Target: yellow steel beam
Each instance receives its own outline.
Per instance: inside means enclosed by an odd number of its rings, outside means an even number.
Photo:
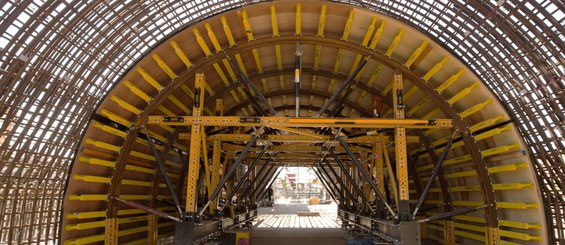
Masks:
[[[384,146],[386,146],[383,135],[382,137],[381,135],[381,145],[383,149],[382,151],[383,153],[383,157],[384,157],[387,169],[387,173],[389,177],[390,184],[393,194],[396,207],[399,207],[398,192],[394,173],[393,172],[392,167],[388,153],[388,152]]]
[[[411,68],[411,67],[414,63],[420,56],[426,48],[427,47],[429,42],[426,40],[424,40],[420,45],[412,54],[408,60],[406,61],[405,65],[407,68]]]
[[[200,162],[200,155],[203,129],[201,124],[193,124],[191,128],[191,137],[189,161],[186,200],[186,212],[197,212],[197,186]],[[204,103],[204,96],[203,85],[205,82],[205,75],[202,73],[197,73],[195,77],[195,102],[193,109],[193,114],[195,118],[199,118],[202,114],[202,110]]]
[[[375,157],[373,163],[374,161],[375,176],[375,180],[377,183],[378,190],[382,193],[385,193],[384,172],[384,162],[383,155],[382,151],[383,147],[380,142],[377,142],[373,144],[373,153]]]
[[[158,54],[154,53],[152,56],[153,59],[158,65],[171,79],[175,79],[177,76],[174,72],[162,59]]]
[[[213,142],[212,163],[211,182],[211,189],[215,189],[219,183],[220,172],[221,150],[221,142],[217,140]],[[217,206],[217,199],[213,199],[211,204],[210,207],[210,213],[213,213],[213,211]]]
[[[273,142],[302,142],[317,143],[326,142],[334,144],[339,142],[338,141],[330,140],[330,138],[326,136],[327,138],[314,137],[307,135],[290,135],[266,135],[266,140]],[[253,135],[250,134],[216,134],[208,137],[208,141],[213,141],[217,140],[222,141],[249,141]],[[351,138],[346,138],[345,141],[349,143],[364,143],[371,144],[374,142],[379,142],[379,136],[363,136],[359,137]],[[406,143],[419,143],[419,136],[406,136]],[[180,133],[178,138],[181,140],[185,140],[190,139],[190,134]],[[385,137],[385,142],[388,143],[395,141],[390,137]]]
[[[295,23],[295,35],[299,36],[302,35],[302,11],[301,4],[296,4],[296,8]]]
[[[481,151],[481,155],[484,157],[488,157],[494,155],[507,153],[514,150],[518,149],[521,147],[519,143],[512,143],[514,144],[505,145]],[[466,162],[471,160],[471,156],[469,155],[465,155],[461,156],[445,160],[443,166],[449,166],[458,164]],[[421,171],[433,168],[433,165],[429,164],[429,165],[422,166],[417,168],[417,171]]]
[[[446,57],[444,57],[425,74],[422,78],[423,80],[427,82],[427,81],[441,69],[448,60],[448,58]]]
[[[105,227],[104,244],[107,245],[117,245],[118,243],[118,218],[107,218],[106,221]]]
[[[148,231],[147,240],[147,244],[152,245],[157,245],[159,235],[158,228],[158,216],[154,214],[147,214]]]
[[[398,182],[398,197],[399,201],[405,201],[409,200],[408,166],[407,152],[406,147],[406,129],[403,127],[397,127],[394,129],[395,133],[396,165],[396,170]],[[394,76],[393,87],[393,101],[394,115],[396,119],[404,119],[404,105],[401,99],[398,95],[402,95],[403,87],[403,77],[401,73],[394,72]]]
[[[154,125],[171,125],[178,126],[196,124],[207,126],[263,126],[308,127],[332,127],[355,128],[393,128],[397,127],[416,128],[452,128],[452,119],[436,119],[432,121],[420,119],[400,119],[378,118],[360,118],[356,119],[340,118],[299,118],[277,117],[249,117],[227,116],[223,117],[213,116],[177,116],[173,117],[161,116],[149,116],[147,124]]]
[[[176,54],[179,58],[185,64],[186,68],[190,68],[193,65],[186,55],[182,50],[176,41],[171,41],[169,44],[174,50]]]

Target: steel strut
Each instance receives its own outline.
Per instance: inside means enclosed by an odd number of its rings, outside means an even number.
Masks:
[[[363,193],[361,189],[357,184],[352,177],[347,171],[335,153],[330,147],[328,150],[346,177],[353,186],[354,187],[358,194],[362,199],[365,205],[368,207],[371,212],[375,210],[370,206],[368,200]],[[329,163],[325,157],[325,155],[322,161],[325,161],[329,166]]]
[[[343,138],[338,135],[336,135],[336,139],[339,141],[342,146],[346,151],[357,167],[357,170],[362,174],[365,179],[371,186],[373,190],[376,194],[383,202],[385,206],[388,210],[391,215],[396,219],[398,217],[387,202],[385,196],[379,190],[376,184],[365,170],[362,165],[354,155],[354,154],[348,145]]]
[[[336,99],[340,96],[342,92],[357,75],[366,64],[367,63],[370,56],[366,56],[359,64],[353,72],[348,76],[344,82],[340,87],[333,95],[323,106],[317,114],[316,117],[320,117]]]
[[[244,175],[239,181],[238,179],[238,184],[236,185],[232,191],[228,196],[226,200],[231,200],[235,194],[239,189],[241,186],[247,179],[252,170],[257,164],[258,163],[268,147],[269,146],[265,146],[254,161],[253,162]],[[225,202],[221,207],[219,210],[222,211],[229,202]]]
[[[260,176],[267,167],[266,167],[270,162],[272,159],[272,157],[269,157],[261,167],[255,176],[256,176],[252,181],[250,185],[246,187],[243,191],[243,195],[239,198],[237,199],[236,206],[240,204],[241,200],[242,200],[247,197],[251,194],[249,189],[252,188],[253,184],[255,184],[256,181],[258,176]]]
[[[262,178],[257,185],[257,189],[256,187],[251,194],[251,197],[255,200],[258,193],[268,182],[264,182],[269,179],[275,174],[276,170],[273,172],[272,170],[275,168],[276,164],[272,164],[271,167],[270,167]]]
[[[335,195],[331,189],[326,185],[325,181],[323,181],[321,176],[318,172],[318,171],[314,169],[315,170],[313,170],[315,174],[318,178],[326,190],[333,200],[337,203],[339,203],[338,199],[335,196]]]
[[[172,196],[173,200],[178,212],[181,216],[184,212],[182,209],[180,202],[176,193],[168,177],[163,163],[156,148],[155,147],[153,140],[148,131],[146,127],[144,127],[144,130],[147,137],[148,142],[155,159],[156,163],[157,163],[159,172],[164,180],[167,187]]]
[[[280,169],[274,176],[270,182],[271,183],[267,185],[267,188],[263,189],[260,193],[258,197],[258,198],[263,196],[266,190],[271,187],[273,183],[274,183],[278,176],[282,171],[282,169]]]
[[[230,57],[226,55],[226,58],[234,69],[235,69],[246,85],[250,87],[251,89],[259,99],[269,111],[272,115],[276,115],[276,111],[274,109],[268,102],[266,99],[258,89],[251,83],[249,78],[245,74],[238,65],[234,63],[234,62]]]
[[[227,181],[234,173],[237,167],[242,161],[245,156],[257,139],[261,134],[264,127],[265,126],[261,126],[261,128],[257,131],[258,133],[253,136],[235,161],[230,168],[227,173],[216,187],[216,188],[210,197],[208,201],[200,212],[199,215],[201,216],[210,204],[212,200],[214,200],[220,192],[223,187],[223,186]]]
[[[325,156],[318,164],[324,173],[331,179],[330,175],[328,173],[325,169],[322,164],[322,162],[327,164],[330,171],[333,175],[342,188],[340,189],[345,190],[347,189],[345,185],[337,173],[325,158]],[[358,203],[358,201],[354,198],[352,193],[348,191],[345,191],[345,192],[354,204],[355,205],[359,204]],[[336,188],[336,190],[340,188],[337,188],[337,184],[333,184]],[[344,199],[346,198],[343,195]],[[339,192],[338,192],[338,193],[342,194]]]
[[[458,131],[456,130],[455,130],[450,138],[447,143],[440,157],[437,162],[433,171],[415,207],[414,211],[412,215],[413,216],[415,217],[417,213],[424,201],[433,184],[438,173],[441,168],[446,157],[454,141],[454,138]]]

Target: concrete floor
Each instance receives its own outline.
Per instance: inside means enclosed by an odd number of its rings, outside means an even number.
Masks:
[[[336,204],[324,205],[286,204],[280,204],[273,207],[263,207],[258,210],[259,216],[257,222],[251,232],[251,245],[285,245],[289,244],[296,245],[306,244],[313,245],[344,245],[349,235],[342,229],[337,221],[337,208]],[[321,216],[305,217],[300,217],[295,214],[299,211],[319,212]]]

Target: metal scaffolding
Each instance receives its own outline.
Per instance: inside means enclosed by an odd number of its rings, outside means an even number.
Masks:
[[[220,0],[198,1],[83,1],[34,1],[8,0],[0,2],[0,244],[30,244],[57,240],[61,238],[63,199],[70,167],[77,152],[81,151],[80,142],[93,114],[102,100],[134,65],[167,38],[196,22],[234,8],[260,1]],[[564,116],[565,58],[563,54],[564,26],[565,17],[562,2],[553,0],[516,2],[510,1],[381,1],[336,1],[372,10],[378,13],[397,18],[423,32],[457,56],[480,77],[506,108],[528,147],[530,157],[534,165],[547,212],[551,243],[565,243],[565,163]],[[301,89],[301,95],[332,96],[320,91]],[[271,92],[272,96],[295,93],[294,89]],[[301,73],[317,72],[300,67]],[[369,114],[368,110],[358,107],[359,112]],[[249,101],[238,107],[233,110],[247,107]],[[356,86],[365,86],[360,81]],[[306,109],[317,109],[302,105]]]

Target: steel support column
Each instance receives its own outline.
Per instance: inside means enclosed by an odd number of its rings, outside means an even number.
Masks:
[[[398,183],[398,203],[399,221],[407,221],[412,220],[412,216],[410,215],[409,194],[408,167],[408,163],[406,145],[406,129],[403,127],[396,127],[394,130],[395,134],[396,168],[396,172]],[[393,76],[393,103],[394,119],[405,119],[405,114],[404,107],[405,109],[403,90],[403,75],[396,69]]]

